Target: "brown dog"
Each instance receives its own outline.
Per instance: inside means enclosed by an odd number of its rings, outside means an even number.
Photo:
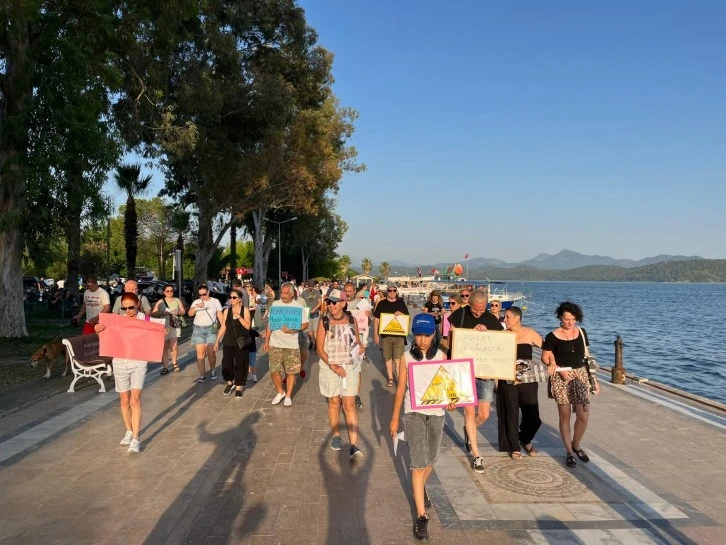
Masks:
[[[64,345],[60,340],[46,343],[33,354],[31,358],[31,367],[36,367],[41,361],[45,360],[47,372],[46,370],[45,378],[50,378],[52,368],[57,359],[62,355],[65,357],[65,369],[61,376],[66,376],[69,370],[70,360]]]

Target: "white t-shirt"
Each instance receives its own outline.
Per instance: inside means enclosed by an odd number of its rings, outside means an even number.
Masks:
[[[426,415],[444,416],[446,411],[442,408],[422,409],[418,409],[414,411],[411,408],[410,394],[408,380],[407,383],[404,401],[404,412],[407,413],[414,412]],[[430,359],[426,359],[424,353],[424,361],[440,361],[448,359],[443,351],[438,350],[434,357]],[[408,350],[404,354],[407,365],[414,361],[416,362]],[[408,376],[408,366],[407,368],[407,378]]]
[[[284,333],[282,330],[272,330],[270,337],[270,347],[279,348],[299,349],[299,342],[297,334]],[[290,303],[286,304],[280,300],[276,300],[268,307],[281,306],[295,306],[303,308],[302,324],[308,323],[309,319],[309,309],[298,301],[293,299]]]
[[[217,321],[217,312],[222,310],[222,306],[218,299],[211,296],[205,301],[200,298],[194,301],[190,307],[195,309],[194,324],[195,326],[206,327],[210,326]],[[203,309],[196,306],[200,303],[205,304]]]
[[[110,298],[107,292],[99,286],[94,293],[88,289],[84,290],[83,300],[85,305],[86,321],[89,321],[99,316],[103,307],[106,305],[110,305]]]

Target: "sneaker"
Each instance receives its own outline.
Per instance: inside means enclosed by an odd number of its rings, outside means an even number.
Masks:
[[[251,373],[250,378],[253,383],[257,383],[258,381],[256,374],[252,374]]]
[[[483,459],[482,457],[476,457],[473,461],[472,468],[474,472],[480,473],[484,473],[485,469],[484,470]]]
[[[128,451],[130,453],[139,453],[140,451],[140,441],[137,439],[132,439],[129,446]]]
[[[227,384],[224,389],[224,392],[223,392],[225,396],[230,395],[233,389],[234,389],[234,385],[232,384]]]
[[[204,382],[206,378],[205,375],[201,375],[197,378],[196,382],[198,383],[202,383]]]
[[[215,370],[212,370],[210,373],[210,377],[212,380],[216,380],[217,378],[217,374]]]
[[[284,402],[284,406],[291,406],[292,404],[292,399],[289,397],[285,397]]]
[[[334,436],[331,443],[331,448],[334,450],[338,451],[342,450],[343,444],[342,440],[340,436]]]
[[[431,507],[432,505],[432,503],[429,497],[425,488],[424,486],[424,505],[427,509]]]
[[[362,452],[357,446],[353,445],[351,445],[350,450],[350,458],[351,460],[355,459],[359,459],[363,457],[363,453]]]
[[[243,397],[243,393],[242,390],[235,390],[235,398],[239,399]]]
[[[356,395],[355,398],[355,406],[360,409],[364,407],[364,405],[360,397],[361,396]]]
[[[133,438],[133,433],[131,430],[127,430],[127,431],[124,437],[120,442],[120,445],[126,445],[124,446],[130,445]]]
[[[428,541],[429,535],[427,528],[429,518],[427,513],[418,517],[414,525],[413,530],[414,537],[419,541]]]
[[[277,393],[273,399],[271,404],[276,405],[280,403],[285,397],[285,394],[283,393]]]

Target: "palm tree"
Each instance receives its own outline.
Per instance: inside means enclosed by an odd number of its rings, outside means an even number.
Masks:
[[[385,261],[380,264],[379,269],[380,275],[384,278],[388,278],[388,277],[390,273],[390,264]]]
[[[362,260],[361,267],[362,269],[364,274],[368,275],[372,269],[373,266],[371,261],[369,258],[365,258]]]
[[[152,175],[141,177],[141,165],[124,164],[117,167],[116,173],[114,176],[114,180],[118,187],[127,193],[127,198],[124,216],[124,235],[126,250],[127,274],[128,278],[135,278],[135,271],[138,248],[138,221],[136,209],[135,197],[143,195],[148,188],[152,179]]]

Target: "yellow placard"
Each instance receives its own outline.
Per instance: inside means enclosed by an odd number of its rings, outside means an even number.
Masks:
[[[515,376],[516,356],[516,335],[509,331],[478,331],[471,329],[454,328],[452,332],[452,359],[472,358],[474,362],[474,373],[476,378],[514,380]]]
[[[379,320],[379,334],[384,335],[407,336],[409,330],[410,316],[405,314],[397,315],[390,313],[381,313]]]

